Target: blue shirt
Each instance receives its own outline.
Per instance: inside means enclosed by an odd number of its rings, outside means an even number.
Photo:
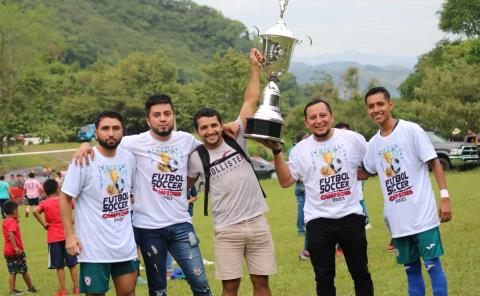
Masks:
[[[9,199],[10,195],[9,194],[9,185],[7,181],[0,181],[0,199]]]

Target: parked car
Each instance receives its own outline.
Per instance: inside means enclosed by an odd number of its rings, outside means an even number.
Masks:
[[[86,125],[81,127],[78,132],[77,137],[77,141],[80,142],[89,142],[94,138],[95,124],[88,124]]]
[[[276,176],[275,168],[271,163],[260,157],[253,156],[251,159],[254,170],[258,178],[261,179],[276,178],[277,174]]]
[[[479,165],[479,160],[478,148],[475,144],[460,142],[449,142],[444,138],[437,134],[433,132],[426,132],[429,138],[433,145],[444,170],[449,170],[454,167],[463,167],[469,165]]]

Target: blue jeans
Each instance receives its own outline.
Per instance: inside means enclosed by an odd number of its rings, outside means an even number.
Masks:
[[[193,295],[197,296],[211,295],[199,247],[199,241],[192,224],[188,223],[181,223],[158,229],[146,229],[134,227],[135,240],[140,248],[145,264],[150,296],[166,296],[167,281],[166,278],[166,269],[167,251],[170,252],[184,273],[192,291]]]
[[[305,195],[305,189],[303,183],[301,184],[296,183],[295,186],[295,195],[297,203],[297,231],[299,235],[304,235],[305,233],[304,213]]]

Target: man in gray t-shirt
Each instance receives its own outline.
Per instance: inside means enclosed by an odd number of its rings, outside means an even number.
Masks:
[[[223,290],[222,295],[236,295],[238,291],[242,274],[243,258],[246,260],[255,293],[261,295],[270,295],[268,276],[275,273],[276,269],[272,236],[267,221],[263,215],[268,209],[261,189],[252,166],[241,153],[227,143],[222,136],[223,127],[220,115],[215,109],[204,108],[198,111],[194,117],[195,128],[203,140],[203,144],[209,154],[210,162],[210,189],[215,239],[215,278],[222,280]],[[240,130],[235,140],[246,154],[246,141],[243,136],[247,117],[254,114],[260,93],[259,82],[260,64],[264,57],[255,49],[251,50],[250,57],[251,66],[250,79],[244,97],[244,102],[237,120],[240,126]],[[204,175],[204,169],[199,155],[197,150],[190,155],[188,166],[189,184],[193,184],[200,175]]]

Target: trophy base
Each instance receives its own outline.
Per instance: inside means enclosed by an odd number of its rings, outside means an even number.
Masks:
[[[280,135],[282,124],[281,122],[267,120],[251,117],[247,119],[247,124],[244,137],[247,138],[266,140],[270,140],[275,142],[284,143],[284,142],[280,137]]]

